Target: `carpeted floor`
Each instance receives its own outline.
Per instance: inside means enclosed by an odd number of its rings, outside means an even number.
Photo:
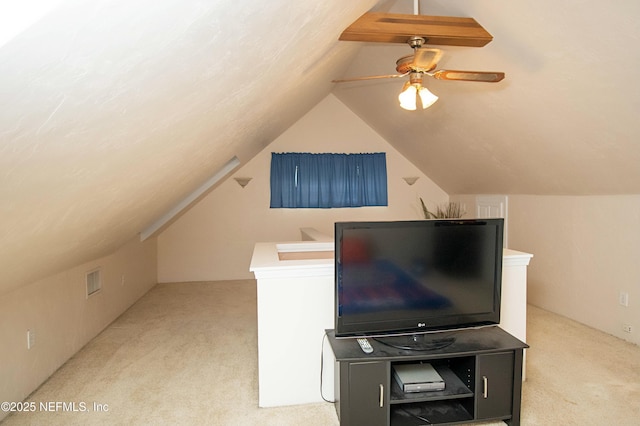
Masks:
[[[258,408],[257,363],[256,286],[254,280],[194,283],[160,284],[154,288],[63,366],[25,401],[35,403],[39,408],[34,412],[14,414],[4,419],[3,425],[224,425],[333,426],[339,423],[332,405],[327,403],[275,408]],[[640,424],[640,348],[636,346],[535,307],[529,307],[528,330],[527,380],[523,388],[522,425],[577,425],[610,424],[629,426]],[[51,411],[41,409],[41,402],[47,404]]]
[[[527,342],[530,346],[527,357],[527,379],[523,387],[523,400],[522,421],[523,425],[592,425],[607,424],[619,426],[640,426],[640,347],[599,331],[541,309],[529,306],[527,325]]]

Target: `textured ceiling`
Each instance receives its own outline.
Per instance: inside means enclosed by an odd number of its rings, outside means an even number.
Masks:
[[[448,193],[610,194],[640,193],[640,84],[634,75],[640,67],[639,28],[640,3],[630,0],[597,3],[508,0],[421,0],[422,14],[472,16],[494,35],[494,41],[483,48],[446,48],[441,65],[450,68],[506,71],[507,79],[495,85],[460,82],[426,81],[441,99],[427,111],[407,112],[396,106],[401,80],[332,85],[330,79],[393,72],[396,58],[410,53],[408,46],[337,41],[340,32],[368,9],[413,14],[413,0],[238,1],[234,0],[60,0],[46,3],[30,0],[17,7],[0,6],[0,264],[0,293],[111,252],[155,221],[236,155],[243,165],[331,91]]]
[[[330,74],[346,66],[355,48],[337,41],[340,31],[375,4],[375,0],[304,2],[273,0],[267,2],[175,0],[63,1],[37,21],[38,9],[33,11],[36,21],[12,37],[3,34],[0,50],[0,204],[0,292],[106,254],[128,241],[199,186],[236,155],[243,164],[331,92]]]

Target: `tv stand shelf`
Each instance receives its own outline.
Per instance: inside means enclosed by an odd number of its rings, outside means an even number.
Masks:
[[[473,397],[474,394],[465,384],[450,368],[445,365],[440,366],[436,364],[436,369],[446,383],[446,388],[441,391],[418,392],[406,393],[403,391],[395,380],[391,380],[390,397],[390,404],[397,404],[409,402],[417,402],[435,400]]]
[[[453,331],[446,333],[456,340],[448,347],[431,350],[406,350],[393,348],[373,339],[369,340],[374,349],[372,354],[364,354],[354,338],[336,338],[333,329],[326,332],[336,359],[335,376],[335,404],[341,426],[357,426],[366,424],[372,426],[414,426],[428,424],[458,424],[502,419],[511,425],[520,425],[520,411],[523,350],[528,346],[497,326]],[[445,383],[445,390],[405,393],[393,378],[393,365],[408,363],[430,363],[438,372]]]

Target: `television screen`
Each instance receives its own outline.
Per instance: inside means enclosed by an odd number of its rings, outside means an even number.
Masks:
[[[500,322],[500,300],[503,241],[503,219],[446,219],[432,220],[380,222],[339,222],[335,224],[336,337],[402,334],[495,324]]]

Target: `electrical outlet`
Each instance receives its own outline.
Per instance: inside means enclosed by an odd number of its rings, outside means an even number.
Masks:
[[[31,349],[35,344],[35,332],[32,330],[27,329],[27,349]]]
[[[623,306],[628,307],[629,305],[629,296],[627,292],[620,291],[619,296],[619,304]]]
[[[622,328],[624,332],[629,333],[633,332],[632,331],[632,326],[629,324],[623,324]]]
[[[126,275],[122,274],[121,279],[121,286],[124,286],[125,284],[125,276]]]

